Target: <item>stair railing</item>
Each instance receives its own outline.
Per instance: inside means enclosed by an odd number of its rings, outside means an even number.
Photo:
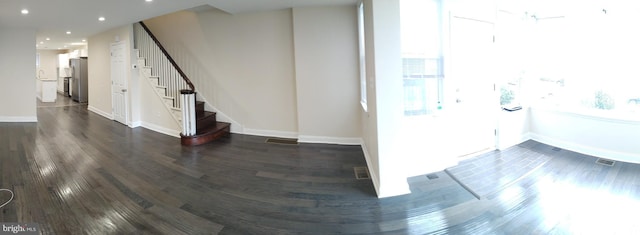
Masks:
[[[165,88],[165,96],[173,99],[172,107],[176,109],[180,109],[182,113],[181,119],[182,125],[182,135],[187,136],[195,135],[195,89],[194,85],[155,36],[143,22],[134,24],[134,46],[139,52],[139,57],[145,57],[146,65],[151,67],[151,76],[158,78],[158,85]]]

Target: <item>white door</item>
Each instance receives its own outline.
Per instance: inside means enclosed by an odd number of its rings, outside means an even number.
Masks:
[[[127,115],[128,106],[127,97],[127,80],[126,73],[127,69],[126,58],[126,44],[123,42],[111,43],[111,69],[112,91],[112,107],[114,119],[116,121],[126,125],[128,124]]]
[[[450,28],[449,40],[450,44],[450,80],[448,89],[451,99],[449,126],[455,144],[454,155],[462,157],[472,155],[495,148],[495,130],[497,122],[497,112],[499,108],[494,86],[493,53],[493,40],[494,24],[488,21],[458,16],[452,13],[449,18]]]

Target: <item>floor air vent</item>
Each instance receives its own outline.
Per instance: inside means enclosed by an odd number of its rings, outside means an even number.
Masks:
[[[356,179],[370,179],[370,177],[369,172],[367,167],[354,167],[354,172]]]
[[[267,138],[265,142],[266,143],[277,144],[292,145],[296,145],[298,144],[298,140],[296,139],[278,138]]]
[[[615,163],[615,161],[607,159],[600,158],[595,162],[602,165],[610,166],[613,166]]]
[[[425,176],[430,180],[438,179],[440,177],[436,174],[429,174]]]
[[[554,151],[560,151],[561,149],[562,148],[554,147],[551,149]]]

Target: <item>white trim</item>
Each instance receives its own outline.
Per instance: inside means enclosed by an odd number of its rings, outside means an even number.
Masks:
[[[93,112],[106,118],[110,120],[114,120],[113,114],[112,113],[108,113],[103,111],[99,109],[94,107],[95,106],[88,105],[88,110]]]
[[[305,143],[317,143],[328,144],[349,145],[361,145],[362,141],[360,138],[355,138],[337,137],[315,136],[299,135],[298,138],[298,142]]]
[[[171,129],[154,124],[146,122],[142,121],[144,122],[141,122],[141,127],[160,133],[174,137],[179,138],[180,138],[180,133],[182,133],[178,130]]]
[[[207,100],[204,96],[200,95],[197,94],[200,94],[196,91],[197,98],[201,101],[205,103],[205,110],[207,111],[211,111],[216,113],[216,117],[218,121],[226,122],[231,123],[230,132],[232,133],[241,134],[245,133],[244,130],[243,126],[238,122],[234,120],[223,112],[215,107],[209,102]]]
[[[380,183],[379,178],[377,174],[378,172],[372,170],[372,161],[366,145],[363,139],[360,139],[361,143],[361,147],[364,154],[367,165],[368,171],[369,169],[369,174],[373,183],[375,191],[376,191],[376,195],[380,198],[380,193],[379,189],[380,187]]]
[[[639,164],[640,162],[640,154],[636,153],[622,152],[599,148],[592,147],[574,143],[567,141],[556,139],[546,136],[541,135],[534,133],[530,133],[531,139],[545,144],[561,148],[580,153],[593,156],[605,158],[613,160]]]
[[[504,142],[503,144],[501,140],[498,145],[498,150],[504,150],[508,148],[519,144],[532,139],[531,137],[531,133],[527,132],[528,133],[524,133],[519,137],[521,138],[514,141]]]
[[[142,123],[141,121],[134,121],[136,122],[131,122],[129,125],[130,128],[134,128],[139,127],[143,124]]]
[[[37,117],[38,116],[0,116],[0,122],[18,122],[22,123],[31,122],[38,122]]]
[[[144,83],[148,85],[153,91],[160,100],[165,108],[165,109],[176,123],[177,125],[182,126],[182,122],[177,116],[173,114],[173,111],[171,107],[165,102],[164,98],[165,96],[158,91],[159,90],[155,88],[155,86],[150,80],[152,76],[147,76],[144,70],[147,68],[151,69],[150,66],[144,66],[140,65],[138,66],[144,68],[142,69],[138,69],[138,74],[140,79],[141,78],[146,81]],[[138,63],[139,63],[142,58],[138,57]],[[167,98],[172,98],[173,100],[173,97],[169,97]]]
[[[298,133],[294,132],[279,131],[271,130],[262,130],[256,129],[244,128],[244,133],[242,134],[260,136],[271,137],[288,138],[292,138],[294,139],[298,137]]]
[[[538,111],[544,111],[569,116],[600,121],[604,121],[612,123],[627,124],[633,124],[637,125],[640,124],[640,120],[636,117],[626,116],[614,116],[619,113],[612,111],[597,110],[579,109],[563,109],[559,107],[554,108],[550,107],[538,106],[534,106],[530,109]]]

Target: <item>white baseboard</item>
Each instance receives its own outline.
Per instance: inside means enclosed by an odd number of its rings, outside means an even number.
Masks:
[[[0,116],[0,122],[12,122],[19,123],[34,122],[38,122],[37,117],[38,116]]]
[[[140,125],[142,127],[156,132],[171,136],[175,137],[180,138],[180,135],[181,131],[179,130],[175,130],[164,127],[150,123],[145,122],[141,122]]]
[[[527,133],[521,135],[519,139],[517,139],[514,141],[507,142],[503,143],[501,141],[497,147],[498,150],[503,150],[508,148],[519,144],[532,139],[531,137],[531,133],[527,132]]]
[[[599,148],[592,147],[574,143],[567,141],[555,139],[551,137],[540,135],[535,133],[531,133],[531,139],[545,144],[557,147],[591,156],[604,158],[619,161],[640,164],[640,154],[636,153],[622,152]]]
[[[99,109],[89,105],[88,108],[88,110],[106,118],[110,120],[114,120],[113,114],[112,113],[108,113],[103,111]]]
[[[379,178],[377,174],[378,172],[372,170],[372,161],[367,147],[363,139],[360,139],[361,143],[361,147],[364,154],[367,165],[368,171],[369,169],[369,174],[373,183],[376,193],[379,197],[380,193],[379,189],[380,187],[380,183]]]
[[[140,121],[134,121],[136,122],[131,122],[129,125],[130,128],[134,128],[142,126],[142,122]]]
[[[362,141],[360,138],[355,138],[335,137],[315,136],[299,135],[298,138],[298,142],[303,143],[317,143],[328,144],[349,145],[361,145]]]
[[[254,129],[244,128],[244,133],[242,134],[251,135],[262,136],[273,137],[286,138],[290,138],[294,139],[298,138],[298,133],[294,132],[279,131],[269,130],[264,130]]]

